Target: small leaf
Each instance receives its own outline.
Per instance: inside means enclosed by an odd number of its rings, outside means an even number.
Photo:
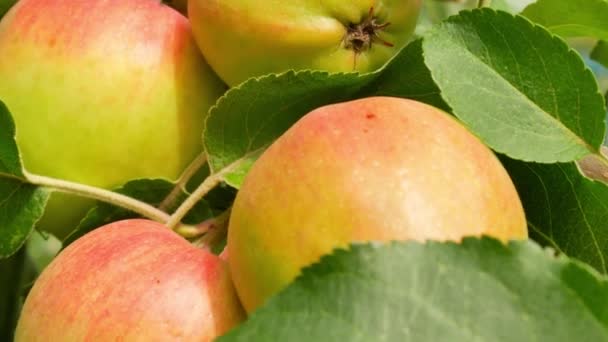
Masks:
[[[0,101],[0,176],[12,176],[22,178],[24,178],[24,176],[15,136],[16,131],[14,122],[7,108],[4,103]]]
[[[522,14],[531,20],[543,25],[556,34],[566,37],[592,37],[600,39],[608,40],[608,0],[539,0],[525,8]]]
[[[464,239],[462,246],[452,243],[396,243],[388,245],[354,245],[349,251],[339,250],[303,271],[303,275],[252,315],[246,322],[218,340],[223,342],[234,341],[490,341],[607,341],[608,334],[608,280],[584,265],[561,257],[557,258],[531,242],[513,242],[508,247],[493,239]]]
[[[551,246],[559,251],[583,261],[593,266],[601,272],[608,273],[608,187],[605,183],[593,181],[581,175],[576,165],[572,163],[548,165],[544,164],[524,163],[504,158],[503,163],[507,168],[516,186],[525,209],[527,219],[529,224],[531,237],[542,244]]]
[[[14,122],[6,106],[0,100],[0,259],[6,258],[15,253],[24,243],[43,213],[50,194],[48,190],[29,184],[25,180],[25,174],[22,166],[17,144],[15,138],[16,130]]]
[[[99,202],[96,206],[89,210],[87,214],[81,221],[78,226],[63,242],[63,249],[80,237],[91,231],[104,225],[118,220],[139,217],[137,214],[126,209],[105,203]],[[168,181],[160,179],[141,179],[131,181],[114,191],[155,206],[159,205],[171,191],[175,185]],[[214,216],[206,200],[202,200],[194,207],[184,219],[184,223],[195,224]],[[176,205],[180,203],[186,198],[187,194],[182,193]]]
[[[599,41],[592,51],[590,57],[594,60],[601,64],[606,68],[608,68],[608,41]]]
[[[572,161],[591,153],[597,153],[604,137],[605,127],[604,123],[605,107],[594,76],[586,67],[582,59],[561,40],[551,35],[542,27],[534,26],[524,18],[488,9],[461,12],[459,16],[452,17],[434,29],[424,38],[423,47],[426,63],[447,104],[451,107],[454,113],[492,148],[513,158],[541,162]]]
[[[223,177],[224,181],[229,185],[233,187],[238,189],[242,183],[247,173],[252,166],[254,162],[258,159],[267,146],[265,146],[247,154],[242,157],[235,163],[231,165],[228,171]]]
[[[50,194],[48,190],[22,182],[21,180],[9,178],[0,178],[0,259],[5,258],[15,253],[24,243],[33,229],[35,225],[42,215]]]
[[[31,234],[25,246],[27,253],[28,259],[30,262],[32,270],[36,274],[40,274],[55,257],[62,247],[61,241],[51,234],[38,230]]]

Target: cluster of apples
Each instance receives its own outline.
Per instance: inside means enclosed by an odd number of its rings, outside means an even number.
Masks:
[[[374,97],[321,107],[306,115],[268,148],[251,169],[235,199],[228,229],[227,253],[219,257],[196,247],[161,224],[142,219],[115,222],[88,233],[62,251],[42,273],[27,297],[16,332],[16,341],[51,340],[212,340],[237,324],[295,278],[301,269],[335,248],[359,241],[419,240],[460,240],[463,236],[487,234],[503,241],[528,237],[523,209],[509,176],[491,151],[452,116],[428,105],[400,98]],[[17,140],[25,167],[33,172],[109,189],[134,178],[175,178],[201,150],[201,137],[208,108],[227,89],[251,77],[293,69],[319,69],[333,71],[371,71],[381,66],[411,38],[422,0],[288,1],[220,0],[188,0],[188,17],[155,0],[20,0],[0,22],[0,99],[8,105],[17,125]],[[52,196],[39,228],[61,235],[72,228],[91,204],[83,199],[57,193]]]

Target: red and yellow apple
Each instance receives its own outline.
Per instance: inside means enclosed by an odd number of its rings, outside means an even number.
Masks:
[[[25,168],[31,172],[105,188],[116,187],[134,178],[177,178],[186,165],[202,150],[201,136],[207,111],[226,88],[207,65],[195,44],[188,19],[156,0],[20,0],[0,22],[0,98],[8,107],[16,121],[18,143]],[[91,202],[71,196],[54,193],[39,227],[61,235],[74,228]]]
[[[233,287],[227,265],[218,257],[194,246],[161,224],[146,220],[136,219],[116,222],[97,229],[79,239],[62,251],[40,275],[26,299],[16,330],[15,341],[115,341],[119,340],[158,341],[210,341],[244,320],[244,314]]]
[[[337,247],[344,247],[353,242],[400,240],[460,240],[466,236],[488,235],[503,240],[527,238],[527,225],[522,205],[510,177],[492,151],[453,117],[429,105],[405,99],[382,97],[374,97],[321,107],[307,114],[271,145],[253,165],[236,197],[228,230],[228,259],[237,292],[246,310],[250,313],[296,277],[302,267],[314,262]]]
[[[188,13],[196,40],[207,61],[222,79],[230,85],[235,85],[251,77],[294,69],[316,69],[334,72],[371,71],[378,68],[399,51],[412,36],[421,6],[421,0],[335,0],[323,1],[301,0],[294,1],[268,0],[264,1],[250,0],[188,0]]]

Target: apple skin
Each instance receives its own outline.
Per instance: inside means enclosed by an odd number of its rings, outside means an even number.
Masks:
[[[503,240],[527,238],[527,225],[522,205],[510,177],[492,152],[453,117],[431,106],[410,100],[385,97],[373,97],[318,108],[303,117],[263,153],[246,176],[235,200],[229,226],[227,244],[230,268],[237,292],[246,310],[251,312],[296,277],[300,270],[334,249],[356,242],[403,240],[460,240],[465,236],[487,235]]]
[[[188,13],[196,40],[207,61],[222,79],[230,85],[236,85],[251,77],[286,71],[290,69],[316,69],[334,72],[371,71],[378,68],[399,51],[412,36],[418,17],[422,0],[329,0],[325,1],[309,0],[294,0],[290,1],[274,0],[259,1],[255,0],[188,0]],[[356,55],[353,49],[346,49],[343,41],[349,25],[361,23],[369,16],[371,5],[379,24],[391,22],[379,35],[381,39],[391,43],[392,47],[386,46],[377,40],[371,48]]]
[[[16,341],[113,341],[117,340],[134,341],[209,341],[222,334],[242,321],[245,316],[234,290],[226,263],[218,257],[194,246],[161,224],[141,219],[132,219],[112,223],[97,229],[79,239],[62,251],[40,275],[26,299],[16,330]]]
[[[159,1],[143,0],[20,0],[0,22],[0,99],[6,103],[16,122],[18,143],[25,168],[31,172],[105,188],[113,188],[135,178],[156,178],[175,179],[202,149],[202,132],[207,110],[225,90],[225,86],[207,65],[195,44],[188,19]],[[75,227],[92,202],[71,196],[57,193],[51,196],[48,209],[40,224],[40,228],[61,236]]]

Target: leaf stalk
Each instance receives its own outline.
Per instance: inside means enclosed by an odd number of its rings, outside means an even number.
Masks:
[[[171,229],[175,230],[188,212],[210,191],[221,182],[223,175],[222,173],[216,173],[206,178],[199,186],[176,210],[165,223]]]
[[[165,198],[158,207],[161,210],[166,211],[170,209],[174,204],[181,192],[186,192],[185,186],[189,181],[196,173],[199,170],[206,164],[207,160],[207,156],[206,152],[202,152],[192,161],[179,177],[175,186],[169,194]]]
[[[151,205],[128,196],[124,195],[108,190],[74,182],[43,176],[26,172],[26,180],[32,184],[50,188],[54,190],[89,198],[97,200],[125,208],[152,220],[163,223],[169,220],[170,216],[163,211],[158,209]]]

